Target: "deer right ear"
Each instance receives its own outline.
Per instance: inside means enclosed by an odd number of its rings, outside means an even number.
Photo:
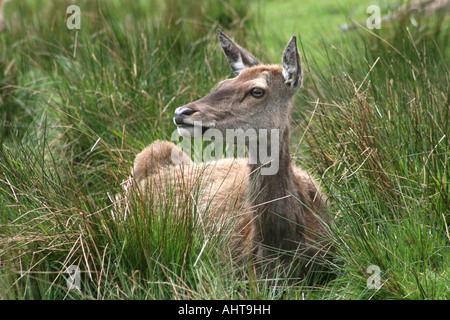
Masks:
[[[291,39],[284,52],[282,60],[283,71],[282,72],[285,79],[285,83],[289,86],[294,89],[299,89],[302,84],[302,70],[300,58],[296,42],[296,38],[294,35]]]
[[[245,69],[257,65],[259,65],[259,61],[251,54],[247,51],[235,43],[229,38],[218,28],[217,32],[220,43],[223,51],[234,73],[238,75]]]

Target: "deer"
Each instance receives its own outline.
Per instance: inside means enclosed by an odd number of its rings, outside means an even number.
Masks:
[[[226,221],[235,221],[232,228],[233,248],[237,256],[245,255],[260,266],[261,273],[273,274],[274,270],[289,270],[288,277],[304,277],[309,270],[323,270],[319,265],[327,260],[330,243],[329,226],[331,218],[327,210],[326,199],[318,184],[310,174],[292,163],[290,151],[290,119],[294,104],[294,98],[303,81],[301,62],[295,35],[284,49],[281,66],[261,64],[253,55],[233,41],[219,29],[217,33],[223,52],[236,77],[223,80],[217,86],[216,90],[198,100],[176,108],[173,121],[182,137],[191,137],[198,126],[203,135],[213,128],[224,135],[223,141],[227,141],[226,134],[230,130],[252,130],[265,132],[245,139],[248,156],[244,158],[225,158],[214,161],[196,163],[178,146],[172,142],[159,140],[152,143],[135,157],[132,178],[141,192],[157,196],[164,193],[163,188],[168,184],[172,186],[172,192],[179,194],[181,201],[191,198],[194,190],[201,190],[200,197],[196,203],[198,212],[210,212],[205,220],[216,227],[224,226]],[[267,155],[276,150],[277,158],[261,157],[260,145],[268,149]],[[269,169],[275,159],[278,163],[274,172],[264,173],[263,169]],[[252,142],[259,147],[251,147]]]

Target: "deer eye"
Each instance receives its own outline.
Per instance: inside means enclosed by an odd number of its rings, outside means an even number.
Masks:
[[[258,87],[256,87],[251,90],[251,92],[252,96],[256,98],[262,98],[265,93],[266,92],[262,89]]]

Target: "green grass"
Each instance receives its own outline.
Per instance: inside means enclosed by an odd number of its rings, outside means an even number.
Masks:
[[[250,5],[245,2],[218,3],[200,2],[190,7],[178,1],[163,2],[77,1],[82,13],[81,31],[67,30],[65,23],[66,2],[42,5],[30,0],[6,3],[5,8],[8,30],[0,36],[0,67],[0,259],[0,299],[449,299],[450,285],[449,118],[448,17],[419,19],[417,25],[404,21],[383,24],[381,31],[357,30],[341,34],[334,31],[352,15],[356,21],[364,21],[366,5],[352,1],[334,2],[326,6],[307,1],[296,7],[290,2],[268,1]],[[166,201],[156,206],[137,197],[131,201],[126,220],[116,212],[112,200],[122,189],[121,183],[128,177],[135,155],[155,139],[169,140],[174,129],[171,119],[175,108],[208,93],[220,79],[232,75],[214,35],[219,26],[264,61],[277,63],[280,59],[282,50],[292,34],[299,34],[305,75],[304,87],[297,97],[293,120],[293,155],[296,163],[316,173],[330,200],[330,210],[336,221],[332,227],[337,265],[335,279],[323,285],[292,287],[281,281],[276,289],[265,279],[254,279],[244,264],[240,269],[231,264],[227,235],[206,232],[199,226],[192,203],[187,203],[173,215],[177,196],[169,194]],[[77,264],[81,271],[82,292],[66,289],[66,267]],[[369,289],[367,268],[372,265],[379,266],[381,287],[377,290]],[[382,2],[382,13],[391,10],[392,4]]]
[[[317,53],[323,51],[324,41],[338,46],[346,33],[339,32],[342,25],[356,23],[365,23],[369,15],[366,12],[368,6],[373,5],[378,5],[383,16],[389,14],[402,3],[397,0],[379,0],[375,1],[371,0],[336,0],[314,1],[311,0],[299,2],[294,0],[276,0],[274,1],[264,1],[264,5],[259,8],[260,13],[264,18],[265,22],[258,31],[260,36],[261,48],[267,55],[268,60],[279,61],[283,49],[286,44],[286,38],[293,35],[297,35],[303,44],[306,52],[310,55],[315,57],[315,59],[322,67],[326,66],[327,61],[322,59]]]
[[[329,191],[337,218],[336,236],[338,251],[344,262],[343,273],[362,276],[360,282],[354,281],[346,284],[343,296],[350,298],[373,297],[378,298],[449,299],[449,241],[448,222],[450,210],[449,201],[449,118],[448,35],[440,26],[430,21],[418,28],[396,22],[391,29],[382,29],[376,34],[366,31],[359,37],[353,37],[338,48],[327,50],[326,55],[332,78],[312,64],[311,79],[306,88],[311,94],[304,97],[304,103],[311,106],[304,114],[310,124],[306,137],[306,151],[315,169],[321,176],[323,184]],[[375,293],[361,291],[367,277],[366,268],[370,265],[376,265],[382,270],[383,287]],[[355,48],[363,48],[355,55]]]

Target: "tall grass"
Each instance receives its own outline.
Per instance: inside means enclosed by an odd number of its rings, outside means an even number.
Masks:
[[[450,208],[449,195],[449,132],[450,126],[448,53],[448,22],[444,28],[441,20],[437,23],[432,20],[416,27],[407,23],[396,23],[375,33],[366,29],[359,37],[343,38],[338,48],[332,46],[325,52],[330,68],[329,72],[317,71],[312,60],[305,104],[311,105],[306,115],[308,125],[305,139],[310,160],[329,194],[336,217],[336,239],[337,253],[344,262],[342,272],[353,279],[342,278],[346,284],[343,296],[350,298],[404,298],[423,299],[448,298],[449,278],[449,249],[450,239],[448,229]],[[381,269],[381,285],[379,290],[367,290],[366,281],[369,276],[366,269],[373,264]]]
[[[305,87],[298,97],[293,121],[296,163],[316,171],[330,198],[330,210],[336,216],[333,228],[337,264],[336,279],[324,285],[313,287],[291,287],[281,282],[274,288],[270,281],[253,279],[251,270],[232,264],[226,235],[205,232],[200,226],[193,203],[186,201],[180,209],[175,195],[167,194],[167,201],[154,206],[138,196],[130,202],[126,217],[115,206],[115,195],[121,192],[136,153],[156,139],[171,139],[173,109],[209,92],[212,86],[231,73],[218,47],[214,32],[218,26],[226,30],[252,51],[259,46],[251,40],[262,20],[247,1],[210,3],[201,1],[190,7],[177,1],[159,2],[81,1],[82,27],[79,31],[66,29],[64,18],[67,3],[59,2],[37,8],[38,1],[10,2],[5,8],[9,30],[0,36],[1,145],[0,150],[0,297],[4,299],[169,299],[380,298],[449,298],[449,182],[448,31],[448,22],[441,25],[424,20],[418,28],[404,23],[393,28],[386,24],[376,35],[367,31],[342,37],[341,44],[331,48],[325,43],[323,55],[328,60],[328,70],[318,68],[313,57],[306,53],[302,56],[306,70]],[[81,291],[67,289],[67,267],[77,265],[81,271]],[[377,290],[367,289],[367,268],[372,264],[381,269],[381,287]]]
[[[156,138],[170,139],[172,108],[210,90],[210,84],[228,71],[211,43],[217,27],[228,28],[243,20],[247,13],[245,2],[240,3],[241,8],[207,4],[217,12],[213,20],[206,18],[209,13],[201,10],[203,5],[184,7],[188,13],[174,18],[169,3],[155,2],[149,9],[145,3],[97,2],[78,2],[82,12],[82,29],[77,32],[66,28],[64,18],[66,7],[62,2],[44,8],[42,17],[38,18],[33,8],[24,3],[10,4],[19,7],[20,16],[11,11],[9,31],[0,38],[2,49],[2,70],[6,77],[2,82],[2,110],[3,114],[1,160],[1,254],[2,264],[0,284],[2,298],[193,298],[210,297],[206,287],[217,288],[218,270],[212,262],[199,260],[199,252],[215,250],[216,242],[201,240],[208,235],[192,233],[192,222],[157,218],[174,208],[170,201],[158,210],[136,200],[136,206],[125,223],[113,220],[114,196],[122,190],[121,183],[127,178],[135,154]],[[82,292],[66,290],[67,268],[76,264],[82,271]],[[150,20],[140,14],[145,10],[152,13]],[[195,13],[196,19],[185,19]]]

